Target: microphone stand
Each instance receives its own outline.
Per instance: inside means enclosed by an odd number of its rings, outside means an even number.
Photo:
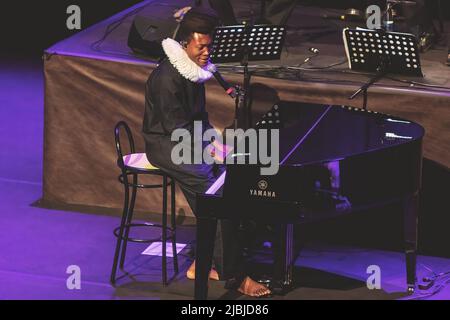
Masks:
[[[248,95],[250,91],[250,85],[251,75],[248,68],[249,54],[249,48],[247,44],[243,50],[243,56],[241,62],[241,64],[244,68],[243,94],[243,116],[244,114],[243,129],[247,129],[251,127],[251,112],[250,107],[251,109],[250,103],[251,99],[249,99]],[[245,28],[248,35],[250,34],[253,23],[253,18],[250,22],[246,24]]]
[[[349,97],[349,100],[353,100],[355,98],[362,92],[363,94],[363,109],[367,111],[367,105],[368,95],[367,91],[369,87],[383,78],[388,72],[388,66],[390,65],[390,61],[389,56],[385,55],[381,55],[381,60],[380,58],[379,64],[376,69],[376,74],[372,77],[371,77],[369,81],[362,86],[353,94]],[[384,34],[385,30],[379,30],[379,34]]]
[[[215,49],[219,52],[213,56],[214,62],[239,62],[244,72],[243,87],[235,86],[236,96],[230,94],[235,100],[235,113],[234,122],[231,126],[237,128],[239,124],[242,129],[246,129],[250,128],[252,123],[251,110],[251,87],[250,89],[251,73],[249,70],[248,62],[252,60],[272,60],[279,59],[283,45],[286,31],[284,26],[270,26],[268,25],[254,26],[252,21],[248,22],[241,26],[230,26],[218,27],[214,36]],[[268,34],[271,33],[277,37],[270,40],[265,39],[261,44],[256,43],[252,44],[247,40],[252,38],[250,35],[262,30],[263,27]],[[263,49],[265,44],[273,45],[275,49],[268,51]],[[229,95],[229,86],[221,84]],[[235,37],[228,37],[229,32],[234,33]],[[230,45],[232,45],[234,53],[230,52]],[[238,115],[241,115],[243,119],[239,119]],[[253,29],[259,28],[259,31]]]
[[[363,94],[363,109],[367,111],[367,106],[368,94],[367,92],[368,88],[381,79],[387,74],[387,72],[385,68],[380,66],[378,69],[377,73],[365,84],[359,88],[356,92],[349,97],[349,100],[353,100],[355,98],[362,92]]]
[[[238,117],[239,109],[239,108],[243,105],[245,93],[243,88],[237,85],[235,87],[236,92],[235,101],[235,114],[233,122],[234,131],[238,129],[238,123],[239,115]]]
[[[368,90],[370,86],[382,79],[388,72],[388,66],[390,65],[390,61],[389,56],[382,55],[378,66],[377,66],[375,75],[369,79],[369,81],[362,86],[353,94],[349,98],[349,100],[352,100],[358,96],[362,91],[363,95],[363,108],[366,112],[367,110]],[[370,126],[366,123],[366,146],[369,147],[370,143]],[[384,30],[380,30],[380,34],[384,32]],[[365,119],[368,121],[368,118]]]
[[[250,100],[248,96],[248,94],[250,90],[250,85],[251,75],[248,68],[248,48],[247,46],[244,50],[244,55],[241,64],[244,68],[244,72],[243,93],[243,104],[244,110],[243,108],[244,116],[244,121],[243,125],[244,129],[247,129],[251,127],[251,111]]]

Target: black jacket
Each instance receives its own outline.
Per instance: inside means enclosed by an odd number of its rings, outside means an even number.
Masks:
[[[179,128],[185,128],[192,132],[193,120],[202,120],[205,127],[210,127],[207,114],[205,110],[205,88],[203,83],[195,83],[183,77],[171,63],[166,58],[151,74],[146,84],[145,111],[143,125],[143,132],[145,140],[152,139],[154,135],[160,135],[170,136],[173,130]]]

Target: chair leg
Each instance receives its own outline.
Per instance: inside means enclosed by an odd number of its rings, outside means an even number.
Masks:
[[[133,180],[132,193],[131,200],[129,206],[127,218],[126,223],[125,233],[123,242],[123,246],[121,254],[120,262],[119,267],[123,270],[126,253],[127,245],[130,229],[130,222],[131,224],[133,214],[136,197],[137,189],[136,185],[137,183],[137,176],[135,173],[133,176]]]
[[[162,219],[162,269],[163,285],[166,286],[167,284],[167,268],[166,261],[167,255],[166,249],[167,235],[166,230],[167,232],[167,177],[165,174],[163,177],[163,198]]]
[[[121,249],[124,231],[127,218],[128,214],[129,200],[129,189],[128,184],[125,183],[124,186],[125,191],[124,198],[123,212],[120,227],[119,234],[117,238],[117,240],[114,257],[113,265],[111,274],[110,279],[110,281],[114,286],[116,278],[117,268],[119,256]]]
[[[172,177],[171,180],[171,218],[172,240],[172,248],[173,256],[174,270],[175,274],[178,274],[179,270],[178,269],[178,258],[176,244],[176,194],[175,181]]]

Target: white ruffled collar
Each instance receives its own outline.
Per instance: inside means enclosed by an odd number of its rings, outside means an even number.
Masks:
[[[176,41],[170,38],[166,38],[166,39],[162,41],[162,46],[165,53],[169,59],[170,63],[178,70],[183,77],[193,82],[202,83],[208,80],[213,76],[212,71],[213,73],[216,69],[215,65],[209,62],[206,66],[202,68],[193,62],[189,57],[181,45]]]

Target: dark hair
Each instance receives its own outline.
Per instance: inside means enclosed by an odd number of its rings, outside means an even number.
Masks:
[[[188,42],[192,39],[193,33],[210,34],[211,36],[215,29],[219,24],[219,19],[216,14],[212,11],[201,7],[197,7],[190,10],[184,15],[184,17],[180,23],[178,31],[176,36],[176,40],[181,41]]]

